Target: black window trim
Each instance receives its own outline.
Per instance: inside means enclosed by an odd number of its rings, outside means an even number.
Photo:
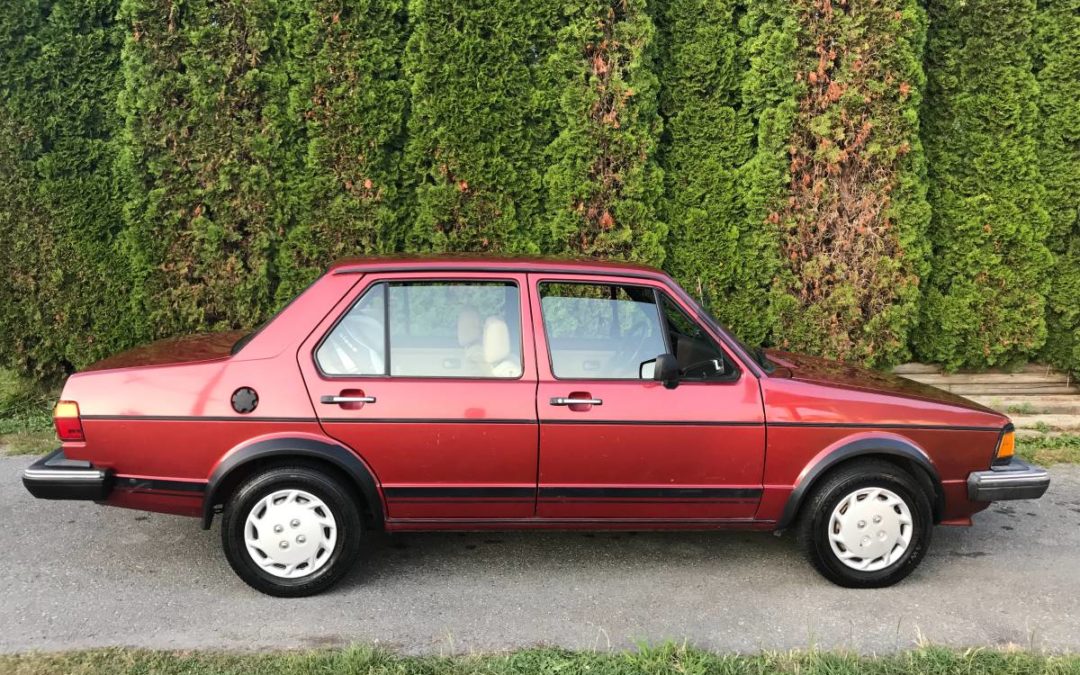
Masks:
[[[470,382],[516,382],[522,380],[526,373],[524,338],[524,303],[527,299],[522,298],[521,286],[516,279],[498,276],[478,278],[469,277],[396,277],[383,275],[373,276],[372,281],[363,287],[358,294],[338,316],[313,347],[310,353],[310,357],[320,377],[325,380],[392,380],[407,381],[412,380]],[[466,377],[446,376],[400,375],[395,376],[391,372],[389,305],[389,284],[398,283],[498,283],[514,287],[518,291],[519,354],[521,361],[521,373],[515,378],[470,376]],[[381,374],[331,374],[324,371],[317,357],[318,351],[340,323],[364,297],[376,287],[381,285],[386,286],[383,315],[384,327],[384,363],[385,372]],[[460,273],[469,273],[471,270],[456,270]]]
[[[721,325],[703,309],[701,305],[666,275],[658,271],[614,269],[558,267],[537,262],[524,263],[513,265],[453,264],[434,262],[388,262],[360,263],[332,270],[333,275],[357,275],[399,273],[469,273],[520,274],[532,276],[574,276],[616,278],[625,278],[658,283],[693,309],[698,321],[711,328],[716,337],[736,356],[736,360],[757,379],[768,376],[769,372]]]
[[[550,339],[543,313],[542,297],[540,291],[540,285],[544,283],[555,283],[602,286],[632,286],[652,291],[666,350],[672,354],[667,319],[663,312],[660,300],[662,294],[670,296],[658,286],[646,282],[657,281],[666,289],[671,290],[668,284],[659,279],[654,280],[648,277],[627,277],[647,283],[629,283],[606,281],[595,279],[561,279],[556,277],[536,275],[531,291],[535,291],[540,315],[540,327],[543,331],[547,361],[552,378],[557,381],[576,382],[640,383],[653,381],[639,378],[561,378],[556,375],[551,352]],[[711,380],[680,380],[680,384],[693,385],[726,385],[739,381],[743,369],[739,367],[738,359],[732,358],[721,348],[723,355],[735,371],[733,377]],[[699,326],[704,322],[698,318],[697,322]],[[620,275],[595,275],[616,277]],[[697,305],[692,305],[697,315]],[[710,331],[706,330],[706,334],[712,336]],[[562,275],[563,271],[554,274]]]
[[[723,377],[711,379],[704,378],[698,379],[685,379],[680,376],[679,384],[691,384],[695,383],[706,384],[720,383],[725,384],[738,381],[741,376],[741,369],[736,362],[713,338],[709,331],[705,328],[688,313],[671,296],[660,289],[653,287],[656,295],[656,303],[663,322],[665,342],[670,354],[675,355],[675,351],[670,341],[671,329],[671,324],[663,307],[663,303],[665,299],[672,304],[674,309],[684,314],[686,318],[697,326],[709,338],[709,342],[718,350],[725,364],[733,370],[732,374]]]

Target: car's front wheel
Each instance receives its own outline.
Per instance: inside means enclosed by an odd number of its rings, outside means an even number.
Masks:
[[[912,572],[922,559],[929,544],[933,522],[930,500],[916,480],[896,465],[880,460],[864,460],[840,467],[816,486],[803,510],[798,533],[799,540],[810,561],[821,574],[838,585],[856,588],[877,588],[895,584]]]
[[[337,478],[313,467],[299,465],[274,467],[250,477],[238,487],[226,504],[222,522],[222,541],[225,554],[234,571],[249,585],[267,594],[286,597],[308,596],[321,592],[339,580],[351,567],[358,552],[361,533],[361,520],[358,508],[349,491]]]

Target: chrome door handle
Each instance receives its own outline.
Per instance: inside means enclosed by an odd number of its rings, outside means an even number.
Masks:
[[[325,395],[320,398],[320,403],[325,404],[365,403],[376,403],[376,398],[372,396],[347,396]]]
[[[598,406],[603,404],[602,399],[594,398],[578,398],[554,397],[550,399],[550,405],[556,406],[581,405],[594,405]]]

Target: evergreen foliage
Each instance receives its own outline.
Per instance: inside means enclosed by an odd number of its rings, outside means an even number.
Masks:
[[[800,41],[796,77],[799,82],[798,107],[791,136],[789,204],[771,217],[782,230],[782,255],[786,268],[779,288],[789,296],[781,305],[777,341],[786,347],[841,359],[883,365],[892,365],[907,357],[908,332],[917,320],[920,278],[926,273],[925,229],[929,214],[925,196],[924,161],[918,137],[918,109],[923,79],[921,60],[926,20],[916,0],[885,0],[875,3],[833,3],[829,0],[799,0]]]
[[[401,192],[401,161],[408,88],[400,63],[406,35],[403,3],[398,0],[355,0],[346,4],[333,0],[311,0],[305,14],[300,16],[290,59],[294,76],[288,116],[292,124],[303,123],[300,144],[307,143],[303,168],[290,177],[290,187],[300,204],[298,217],[277,254],[277,304],[287,302],[324,270],[328,261],[344,257],[394,252],[394,241],[405,205]]]
[[[185,332],[256,326],[340,256],[441,251],[617,258],[664,266],[742,339],[883,366],[911,356],[957,368],[1007,365],[1035,357],[1080,371],[1080,0],[498,0],[181,0],[9,0],[0,4],[0,296],[0,365],[49,379],[146,340]]]
[[[221,3],[210,0],[123,0],[120,17],[131,28],[123,50],[124,90],[118,102],[125,124],[119,162],[127,190],[125,248],[134,269],[133,311],[147,323],[139,338],[193,331],[255,325],[274,308],[274,253],[292,220],[297,198],[285,188],[289,174],[299,171],[303,150],[290,144],[284,111],[288,103],[287,42],[274,32],[296,23],[288,5],[249,0]]]
[[[661,111],[666,122],[661,155],[666,184],[660,214],[669,225],[667,269],[694,295],[702,300],[719,320],[748,342],[761,344],[771,328],[767,304],[776,251],[773,229],[766,224],[759,207],[750,216],[745,179],[754,153],[755,127],[752,107],[743,101],[744,81],[750,74],[736,16],[737,5],[734,0],[670,0],[658,20],[662,40]],[[778,175],[772,187],[777,194],[782,184]]]
[[[657,140],[662,127],[657,107],[658,81],[654,68],[655,30],[643,0],[570,0],[565,7],[565,23],[556,36],[557,46],[550,62],[551,76],[561,87],[556,125],[559,133],[547,149],[546,209],[552,252],[576,256],[618,258],[655,264],[663,263],[667,226],[660,220],[657,207],[663,187],[663,173],[656,160]]]
[[[405,70],[411,82],[411,111],[406,162],[415,191],[415,213],[403,229],[402,241],[407,250],[539,253],[538,234],[542,194],[543,151],[551,135],[552,102],[544,81],[542,63],[550,44],[552,26],[557,17],[548,7],[555,3],[518,0],[412,0],[409,7],[411,29]]]
[[[1047,318],[1048,336],[1044,352],[1044,357],[1060,367],[1080,373],[1080,0],[1045,0],[1039,7],[1036,62],[1040,96],[1039,153],[1042,178],[1046,190],[1045,203],[1052,224],[1048,244],[1056,257],[1047,298]]]
[[[1035,7],[1033,0],[933,0],[929,3],[930,35],[927,50],[928,95],[923,109],[924,141],[929,162],[929,198],[933,211],[930,232],[933,249],[933,266],[914,345],[920,357],[952,367],[1008,365],[1036,352],[1046,340],[1045,301],[1052,258],[1045,243],[1051,225],[1045,207],[1037,151],[1038,87],[1031,69]]]
[[[122,226],[113,170],[116,128],[115,98],[120,85],[119,50],[124,28],[114,20],[117,8],[114,0],[13,0],[0,4],[0,263],[4,270],[0,288],[0,361],[25,372],[48,377],[92,362],[128,344],[128,315],[124,301],[126,282],[125,263],[113,243]]]

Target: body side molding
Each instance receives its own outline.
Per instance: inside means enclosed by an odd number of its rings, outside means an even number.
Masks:
[[[912,461],[923,470],[933,486],[934,494],[933,502],[935,514],[944,498],[939,473],[925,453],[913,444],[895,437],[864,437],[840,445],[818,459],[805,470],[788,499],[775,529],[779,531],[788,528],[793,522],[804,499],[817,480],[831,468],[846,460],[861,456],[878,455],[889,455]],[[916,481],[921,477],[915,475]]]
[[[360,458],[346,447],[328,440],[324,441],[300,437],[281,437],[257,441],[228,455],[216,466],[207,483],[203,506],[202,529],[209,529],[213,517],[217,491],[228,475],[252,461],[276,457],[312,458],[327,461],[343,471],[363,494],[377,523],[382,523],[384,518],[383,504],[377,483],[371,471]]]

